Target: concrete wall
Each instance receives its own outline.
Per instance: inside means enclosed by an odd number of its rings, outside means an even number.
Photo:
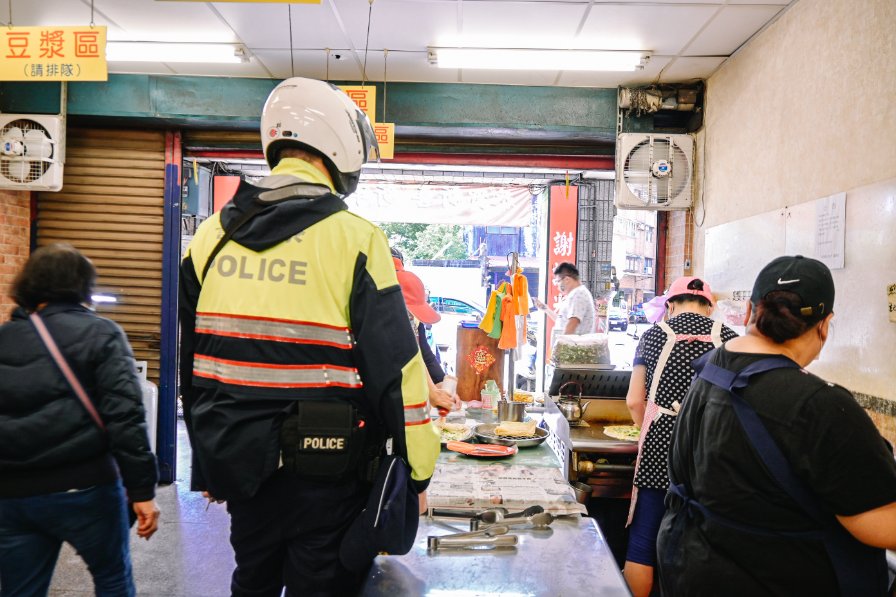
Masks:
[[[30,193],[26,192],[0,190],[0,322],[8,321],[11,310],[15,305],[9,296],[10,286],[16,274],[27,259],[30,249]]]
[[[709,79],[705,133],[705,226],[710,226],[896,177],[896,4],[891,0],[800,0],[777,21],[755,38]]]
[[[694,272],[702,276],[705,263],[705,229],[896,178],[896,3],[891,0],[800,0],[741,50],[708,80],[706,124],[698,139],[705,156],[703,179],[703,205],[698,202],[695,219],[699,223],[704,209],[706,219],[694,231]],[[838,326],[849,325],[850,311],[868,308],[861,287],[838,287],[837,305]],[[861,349],[891,353],[896,326],[883,316],[875,332],[862,339]],[[846,359],[824,363],[822,375],[859,393],[867,390],[849,386],[859,364]],[[870,254],[847,254],[847,268],[870,264],[877,256]],[[896,413],[896,389],[874,394]],[[889,379],[893,370],[861,370],[868,379]],[[895,265],[881,263],[880,277],[889,278]],[[742,239],[742,251],[758,250],[748,239]],[[887,243],[896,242],[891,234],[884,234]]]

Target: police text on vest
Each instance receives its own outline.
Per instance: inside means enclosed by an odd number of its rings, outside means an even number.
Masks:
[[[344,450],[345,442],[345,438],[329,437],[309,437],[311,436],[303,438],[302,450],[309,450],[339,451]]]

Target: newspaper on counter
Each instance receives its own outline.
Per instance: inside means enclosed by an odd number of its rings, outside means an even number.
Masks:
[[[530,506],[539,505],[554,515],[587,514],[585,506],[576,502],[574,493],[561,469],[550,467],[533,467],[496,463],[484,466],[480,464],[440,463],[436,468],[427,492],[428,505],[433,508],[469,509],[473,511],[499,505],[513,511],[522,510]]]

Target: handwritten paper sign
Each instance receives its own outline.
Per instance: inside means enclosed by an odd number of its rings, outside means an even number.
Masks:
[[[896,284],[890,284],[887,288],[888,299],[889,309],[889,321],[895,323],[896,323]]]
[[[843,269],[844,263],[846,193],[839,193],[825,198],[818,199],[816,203],[816,219],[815,252],[816,258],[824,263],[831,269]]]
[[[106,26],[86,26],[79,27],[46,26],[42,27],[13,27],[0,29],[0,81],[106,81],[108,77],[106,58]]]

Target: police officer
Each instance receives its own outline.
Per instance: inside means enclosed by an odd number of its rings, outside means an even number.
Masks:
[[[232,595],[279,595],[285,585],[288,595],[350,594],[357,590],[364,577],[345,568],[337,558],[341,536],[367,500],[372,465],[389,437],[393,452],[407,458],[416,490],[424,492],[434,468],[440,442],[430,423],[425,366],[410,327],[386,238],[375,225],[347,211],[343,198],[356,190],[362,164],[378,149],[368,119],[343,92],[325,82],[293,77],[280,83],[266,100],[261,119],[262,145],[272,173],[255,186],[242,181],[230,203],[199,226],[181,265],[181,379],[185,421],[193,450],[192,489],[227,503],[236,562],[231,585]]]

